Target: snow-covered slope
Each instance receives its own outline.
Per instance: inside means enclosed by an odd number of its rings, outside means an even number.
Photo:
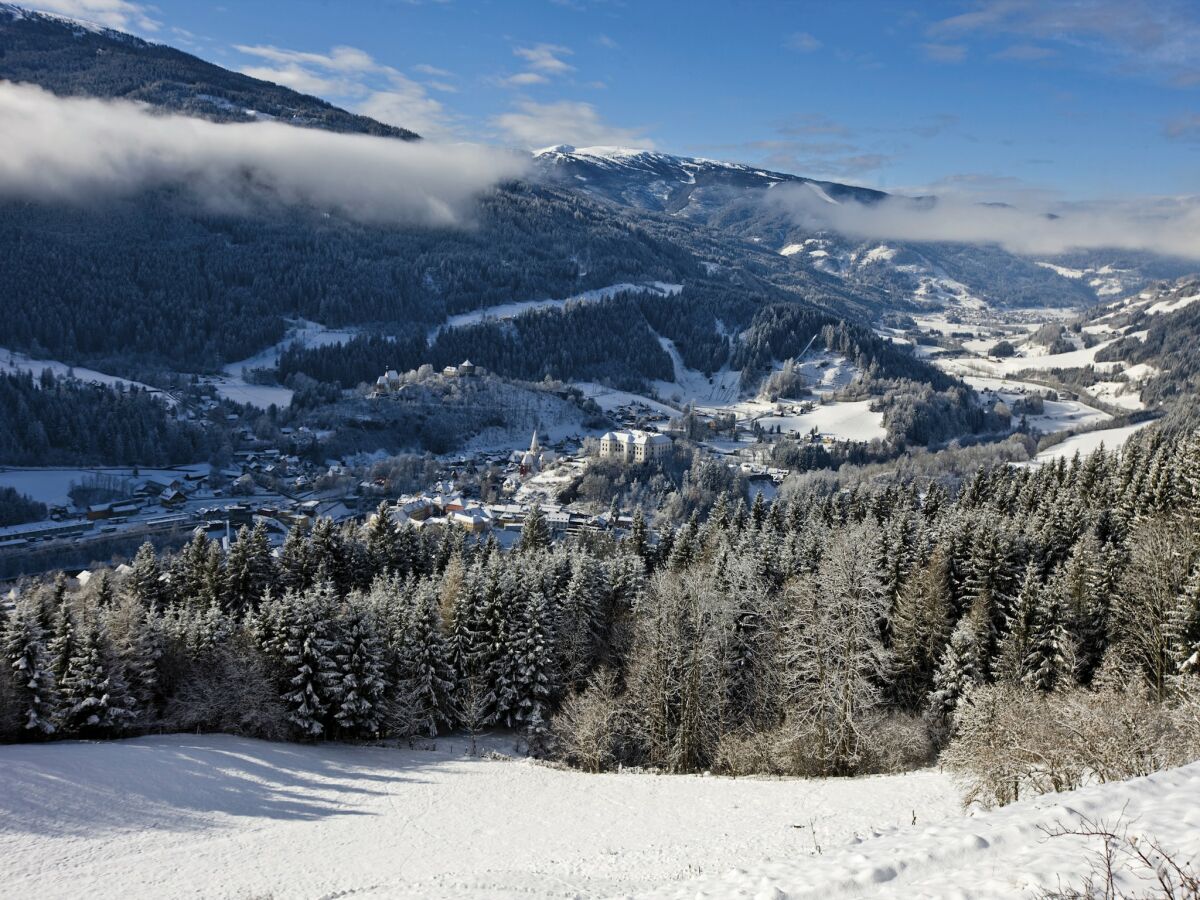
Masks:
[[[979,900],[1036,896],[1039,888],[1081,887],[1103,847],[1099,839],[1070,836],[1050,836],[1047,832],[1078,829],[1085,819],[1111,826],[1122,820],[1133,836],[1152,836],[1181,861],[1200,862],[1200,763],[1130,781],[1092,787],[1066,794],[1048,795],[989,813],[923,826],[908,827],[835,848],[827,844],[821,855],[798,856],[763,865],[750,863],[716,878],[709,877],[636,896],[685,900],[729,900],[767,898],[781,900],[883,897],[900,898],[973,898]],[[1147,872],[1124,864],[1118,874],[1118,896],[1158,896]]]
[[[578,148],[557,144],[534,153],[534,164],[547,175],[585,193],[627,206],[669,213],[710,212],[750,191],[762,192],[782,183],[808,185],[823,199],[833,203],[848,196],[866,203],[886,196],[877,191],[771,171],[747,165],[702,158],[678,156],[657,151],[605,146]]]
[[[526,762],[465,757],[463,739],[439,740],[436,752],[377,747],[277,744],[225,736],[166,736],[107,743],[68,742],[0,747],[0,895],[44,900],[86,898],[314,898],[339,896],[437,898],[593,898],[645,890],[755,862],[806,858],[816,844],[832,848],[882,828],[958,817],[957,792],[948,777],[932,771],[858,779],[806,780],[744,779],[636,774],[587,775]]]

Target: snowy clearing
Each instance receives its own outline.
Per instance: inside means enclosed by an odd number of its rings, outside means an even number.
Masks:
[[[668,418],[679,416],[680,410],[649,397],[629,392],[617,390],[594,382],[575,382],[574,386],[580,389],[584,396],[595,401],[602,410],[609,412],[620,407],[640,404],[657,413]]]
[[[966,371],[1000,377],[1016,374],[1024,370],[1073,369],[1093,366],[1097,372],[1106,372],[1121,368],[1122,364],[1117,362],[1096,362],[1096,354],[1113,342],[1107,341],[1090,348],[1052,355],[1016,356],[1003,359],[988,358],[977,356],[956,360],[948,360],[946,368],[950,369],[949,363],[959,363]]]
[[[932,771],[857,779],[781,780],[635,774],[587,775],[516,760],[465,758],[462,740],[440,741],[436,752],[370,747],[276,744],[227,736],[179,735],[103,743],[70,742],[0,747],[0,882],[11,895],[50,898],[272,897],[278,900],[354,894],[375,897],[478,898],[598,897],[641,892],[740,866],[807,859],[816,842],[828,849],[903,824],[936,822],[959,817],[958,793],[948,776]]]
[[[769,430],[778,425],[784,433],[806,434],[816,428],[819,433],[840,440],[864,442],[886,438],[886,430],[883,425],[883,413],[870,410],[871,400],[834,402],[815,407],[811,412],[801,414],[779,416],[769,415],[756,419],[760,425]]]
[[[1109,451],[1120,449],[1132,435],[1154,422],[1150,420],[1125,427],[1105,429],[1074,435],[1059,443],[1039,453],[1033,463],[1040,464],[1063,458],[1070,459],[1077,453],[1083,458],[1094,452],[1102,445]]]
[[[172,407],[178,402],[173,396],[152,386],[139,382],[114,376],[87,368],[71,366],[62,362],[53,360],[33,359],[24,354],[10,350],[0,349],[0,372],[31,372],[37,378],[44,370],[49,369],[58,377],[71,377],[83,382],[123,388],[136,387],[158,395]]]
[[[275,344],[246,359],[226,365],[223,369],[227,374],[236,378],[243,377],[246,372],[256,369],[272,369],[277,366],[280,354],[289,347],[319,347],[349,342],[359,333],[354,329],[332,329],[318,323],[303,319],[287,320],[288,327],[283,339]]]
[[[767,865],[747,865],[721,876],[673,886],[648,895],[663,900],[728,900],[866,897],[927,898],[973,898],[977,900],[1036,896],[1037,888],[1080,887],[1102,847],[1099,839],[1048,836],[1043,829],[1078,828],[1083,817],[1111,824],[1122,816],[1134,835],[1150,835],[1194,866],[1200,841],[1200,767],[1199,763],[1145,777],[1021,802],[996,811],[922,827],[909,827],[839,848],[827,844],[822,855],[774,862]],[[1127,867],[1118,876],[1118,896],[1157,896],[1150,872],[1139,877]]]
[[[590,303],[603,301],[624,293],[647,293],[662,297],[674,296],[682,290],[683,285],[656,281],[644,284],[622,283],[580,293],[567,298],[517,301],[459,314],[448,317],[446,322],[431,329],[427,338],[430,346],[442,330],[475,324],[487,320],[510,319],[535,310],[549,308],[560,308],[569,303]]]
[[[288,320],[288,328],[283,339],[248,358],[223,366],[223,375],[202,377],[201,382],[212,386],[221,397],[235,403],[251,405],[264,410],[273,405],[282,408],[290,405],[294,392],[284,386],[255,384],[246,380],[247,373],[257,369],[275,369],[282,351],[290,347],[319,347],[347,343],[359,333],[352,329],[332,329],[306,319]]]
[[[208,472],[210,467],[206,462],[194,465],[164,469],[117,467],[76,468],[64,467],[39,468],[19,467],[0,467],[0,487],[11,487],[35,500],[50,506],[60,505],[70,508],[72,504],[69,495],[70,485],[81,483],[89,476],[109,476],[119,479],[128,479],[135,484],[148,479],[157,479],[168,483],[189,473]]]

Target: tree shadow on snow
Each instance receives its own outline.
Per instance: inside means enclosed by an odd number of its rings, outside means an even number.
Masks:
[[[224,735],[191,736],[180,735],[105,742],[67,742],[0,747],[0,833],[34,833],[52,836],[91,835],[106,830],[160,829],[174,831],[221,827],[223,817],[298,820],[314,820],[338,816],[373,815],[391,810],[387,797],[403,809],[405,784],[421,781],[415,774],[426,766],[407,753],[393,749],[332,744],[305,745],[273,743]]]

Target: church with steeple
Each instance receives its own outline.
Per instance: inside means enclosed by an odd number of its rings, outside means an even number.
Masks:
[[[542,448],[536,428],[533,433],[529,449],[523,453],[514,453],[515,461],[518,462],[520,477],[525,478],[536,474],[554,461],[555,455],[553,450]]]

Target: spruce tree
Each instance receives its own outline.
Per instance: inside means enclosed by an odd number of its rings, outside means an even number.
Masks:
[[[979,681],[979,652],[976,630],[967,618],[958,623],[952,634],[948,645],[934,677],[934,686],[928,698],[928,713],[931,720],[942,726],[949,726],[962,699],[972,686]]]
[[[1178,671],[1183,674],[1200,672],[1200,564],[1198,564],[1188,579],[1178,600],[1170,612],[1166,630],[1171,648],[1171,655]]]
[[[160,610],[164,601],[164,587],[162,581],[162,572],[153,545],[147,541],[140,546],[131,565],[131,570],[125,577],[122,588],[124,592],[145,608],[149,609]]]
[[[549,716],[551,701],[557,693],[557,683],[554,668],[553,632],[545,596],[539,591],[534,591],[525,601],[517,632],[513,636],[513,653],[515,664],[513,691],[515,696],[512,719],[526,728],[543,727]]]
[[[419,583],[412,595],[412,612],[402,651],[401,669],[405,674],[405,685],[416,731],[430,737],[453,727],[455,720],[455,675],[442,627],[439,598],[436,583],[428,579]]]
[[[40,605],[30,599],[21,599],[17,604],[4,630],[4,657],[8,664],[14,688],[14,699],[20,719],[19,725],[24,735],[49,735],[54,733],[58,702],[58,695],[46,643],[45,634],[40,621]]]
[[[121,676],[120,667],[107,644],[96,616],[88,613],[81,622],[60,685],[62,732],[88,737],[102,737],[111,736],[130,724],[136,715]]]
[[[286,684],[282,698],[287,706],[289,720],[302,737],[317,738],[325,733],[340,696],[336,656],[340,650],[335,620],[335,596],[332,584],[325,582],[298,594],[288,594],[284,601],[286,606],[287,636],[283,644]]]
[[[382,501],[374,514],[368,520],[365,532],[366,549],[372,575],[376,577],[380,575],[396,571],[399,558],[399,548],[400,542],[397,528],[386,500]]]
[[[532,552],[546,549],[550,547],[552,540],[550,529],[544,513],[539,505],[534,505],[527,514],[522,527],[518,549],[522,552]]]
[[[1045,597],[1039,608],[1028,655],[1025,662],[1025,683],[1041,692],[1052,692],[1067,673],[1064,649],[1066,633],[1061,622],[1061,611],[1054,596]]]
[[[378,734],[382,729],[384,700],[387,684],[384,678],[384,650],[372,617],[361,603],[349,603],[340,623],[340,637],[335,654],[337,666],[337,693],[335,719],[343,734],[354,736],[369,736]]]

